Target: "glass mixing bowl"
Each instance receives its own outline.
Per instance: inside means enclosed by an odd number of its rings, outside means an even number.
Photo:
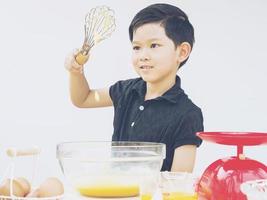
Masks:
[[[62,170],[67,180],[79,195],[87,197],[95,197],[110,198],[142,196],[146,197],[153,196],[153,194],[156,190],[158,185],[160,171],[165,155],[165,144],[145,142],[69,142],[65,143],[57,144],[57,156]]]
[[[241,184],[240,188],[243,193],[246,194],[248,200],[267,200],[267,179],[262,179],[260,180],[248,181]]]

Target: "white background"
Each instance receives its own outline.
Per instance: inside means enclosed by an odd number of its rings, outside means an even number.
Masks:
[[[83,140],[110,140],[113,129],[113,108],[79,109],[73,106],[70,101],[68,86],[68,74],[63,65],[65,56],[75,48],[79,48],[83,40],[83,24],[85,14],[93,7],[104,4],[110,6],[116,13],[116,30],[112,36],[94,48],[91,54],[91,60],[86,66],[86,74],[92,88],[107,87],[118,80],[130,78],[137,76],[131,66],[131,45],[128,38],[128,26],[135,13],[145,6],[159,1],[108,0],[104,1],[94,0],[22,0],[13,0],[7,1],[1,0],[0,9],[0,53],[1,57],[0,66],[0,166],[1,174],[9,163],[4,151],[8,146],[23,147],[34,145],[41,147],[42,151],[39,164],[39,179],[48,176],[62,176],[56,157],[56,144],[64,141]],[[201,1],[182,0],[178,1],[160,1],[176,5],[185,11],[195,28],[196,43],[188,63],[178,73],[182,80],[182,86],[197,105],[201,107],[204,115],[206,131],[250,131],[267,132],[267,78],[267,55],[266,51],[267,41],[267,3],[263,0],[229,0],[219,1],[207,0]],[[235,148],[230,146],[217,145],[210,143],[204,142],[198,150],[198,155],[195,170],[195,174],[201,174],[209,164],[219,158],[235,155]],[[266,146],[246,147],[245,152],[247,156],[267,164],[267,150]],[[24,171],[32,171],[29,162],[18,167]]]

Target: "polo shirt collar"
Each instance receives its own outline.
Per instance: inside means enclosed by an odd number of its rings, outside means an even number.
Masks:
[[[163,99],[168,101],[172,103],[177,103],[179,99],[180,94],[184,92],[183,91],[181,88],[181,81],[179,77],[179,76],[176,75],[176,81],[174,86],[167,91],[161,96],[155,99]],[[144,99],[146,92],[146,82],[144,81],[140,78],[140,82],[139,80],[131,89],[138,93],[139,96],[143,99]]]

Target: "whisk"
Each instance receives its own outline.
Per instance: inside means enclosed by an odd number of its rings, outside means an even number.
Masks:
[[[116,26],[115,23],[114,11],[109,8],[110,7],[104,6],[100,6],[98,7],[92,8],[85,18],[85,22],[84,26],[85,36],[83,44],[81,49],[75,57],[77,62],[82,65],[83,64],[87,61],[88,57],[87,55],[92,47],[101,41],[109,37],[115,29]]]

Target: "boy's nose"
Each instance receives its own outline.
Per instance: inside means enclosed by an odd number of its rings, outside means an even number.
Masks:
[[[142,51],[140,53],[140,58],[139,56],[140,61],[145,61],[150,59],[150,56],[148,50],[144,49],[142,49]]]

